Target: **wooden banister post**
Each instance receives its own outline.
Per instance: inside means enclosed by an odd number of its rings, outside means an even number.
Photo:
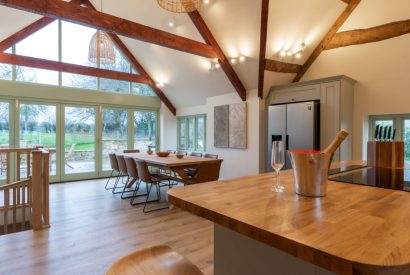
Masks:
[[[42,196],[43,192],[42,175],[42,151],[36,150],[37,151],[32,151],[33,161],[32,183],[31,184],[31,195],[30,193],[31,198],[32,218],[32,224],[33,230],[38,230],[42,229]]]
[[[42,168],[43,178],[42,185],[43,183],[43,201],[42,199],[43,205],[43,229],[48,227],[50,226],[49,219],[49,155],[50,155],[48,151],[42,151],[43,159],[43,164]]]

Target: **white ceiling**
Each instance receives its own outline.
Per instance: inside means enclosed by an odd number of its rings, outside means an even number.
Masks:
[[[176,107],[194,106],[204,104],[207,97],[234,92],[234,89],[222,71],[209,72],[209,59],[122,37],[126,44],[151,76],[157,81],[165,83],[164,92]],[[282,61],[302,64],[313,50],[347,5],[340,0],[270,0],[270,6],[267,45],[267,57]],[[246,62],[233,67],[248,90],[257,88],[258,78],[260,15],[261,0],[211,0],[210,4],[201,6],[200,12],[211,31],[228,57],[246,56]],[[112,1],[104,0],[102,10],[107,13],[202,42],[202,38],[186,14],[174,14],[161,9],[155,0],[120,0]],[[341,30],[364,28],[410,18],[410,5],[408,0],[362,0],[361,4],[344,25]],[[7,8],[0,6],[0,39],[3,39],[39,18],[39,16]],[[265,92],[273,85],[290,83],[295,75],[269,72],[265,72]],[[275,54],[281,49],[287,49],[300,45],[303,41],[308,45],[301,59],[281,58]],[[170,28],[167,23],[172,16],[176,22],[176,28]],[[91,0],[97,9],[101,11],[100,0]]]

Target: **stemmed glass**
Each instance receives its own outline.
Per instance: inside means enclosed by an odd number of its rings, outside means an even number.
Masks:
[[[284,186],[280,185],[280,181],[279,174],[280,171],[283,167],[285,163],[285,150],[284,145],[282,141],[273,141],[272,145],[271,160],[271,165],[274,170],[275,170],[276,174],[276,184],[272,190],[272,191],[277,192],[284,192]]]

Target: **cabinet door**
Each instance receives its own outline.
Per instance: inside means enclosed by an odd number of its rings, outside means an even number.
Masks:
[[[322,150],[333,140],[337,133],[340,129],[340,81],[335,81],[321,84],[321,148]],[[340,161],[340,151],[338,150],[334,153],[333,161]]]
[[[320,84],[315,84],[311,85],[307,85],[303,86],[292,87],[277,91],[273,92],[271,99],[271,104],[279,104],[297,102],[302,102],[306,101],[319,100],[321,96],[321,88]]]

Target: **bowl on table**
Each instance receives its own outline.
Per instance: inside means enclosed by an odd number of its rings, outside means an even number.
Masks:
[[[182,159],[184,156],[184,154],[176,154],[176,156],[178,159]]]
[[[153,153],[153,151],[152,150],[148,150],[147,153],[148,155],[152,155]]]
[[[156,153],[158,157],[168,157],[170,153],[168,152],[158,152]]]

